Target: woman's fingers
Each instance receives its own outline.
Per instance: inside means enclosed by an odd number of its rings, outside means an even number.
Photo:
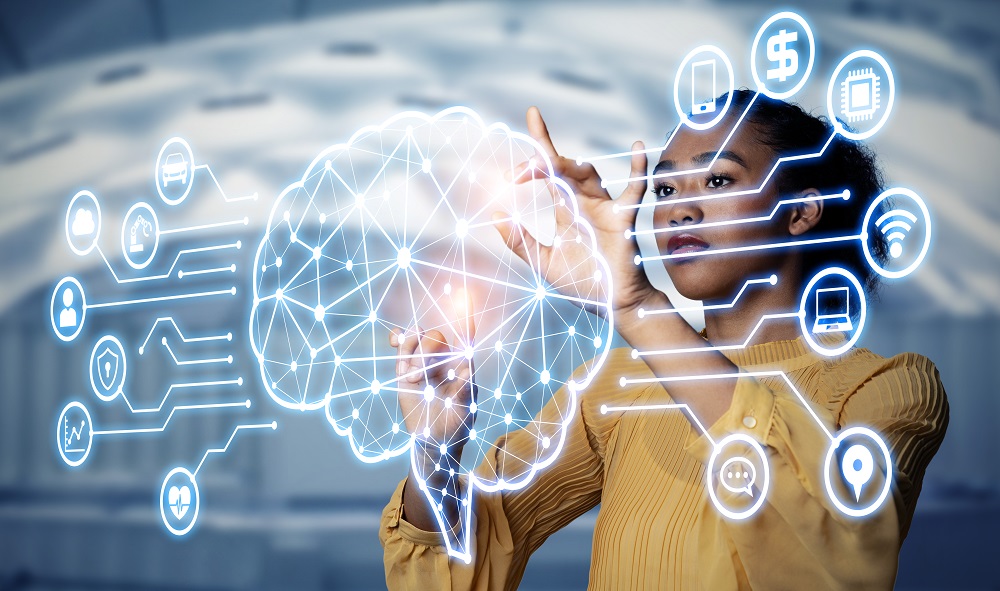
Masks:
[[[528,131],[530,136],[539,143],[550,159],[555,160],[559,155],[552,142],[545,123],[538,108],[533,106],[527,110],[526,119]]]
[[[620,196],[617,201],[620,205],[638,205],[641,201],[645,193],[647,186],[646,178],[648,170],[648,160],[646,154],[642,151],[645,149],[643,142],[637,141],[633,143],[631,151],[639,153],[634,153],[631,158],[631,162],[630,179],[639,179],[630,181],[626,188]]]
[[[508,248],[523,260],[529,264],[538,263],[532,259],[531,253],[535,252],[537,248],[537,242],[531,234],[521,226],[513,223],[509,215],[503,212],[495,212],[492,216],[492,220],[494,225],[497,229]]]

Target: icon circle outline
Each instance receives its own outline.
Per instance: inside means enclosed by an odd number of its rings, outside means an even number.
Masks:
[[[169,532],[176,536],[180,537],[186,535],[194,526],[198,517],[200,505],[200,494],[196,480],[193,474],[187,469],[183,467],[176,467],[169,472],[164,479],[161,486],[160,497],[160,512],[162,521]],[[168,485],[173,477],[178,474],[183,474],[190,483],[192,488],[192,505],[191,509],[193,512],[189,523],[184,528],[177,528],[171,525],[164,509],[164,501],[166,500]]]
[[[893,188],[885,191],[881,194],[870,204],[862,225],[862,242],[863,250],[866,260],[874,271],[883,277],[891,279],[898,279],[906,276],[913,272],[923,261],[929,249],[932,231],[932,223],[929,211],[921,197],[915,192],[906,188]],[[925,227],[923,243],[919,254],[910,265],[900,271],[890,271],[881,267],[874,259],[870,250],[868,227],[872,217],[881,203],[896,195],[902,195],[907,197],[917,204],[922,214]]]
[[[879,435],[867,427],[856,426],[841,431],[836,435],[827,451],[824,467],[824,482],[827,494],[837,509],[849,516],[856,517],[864,517],[869,515],[879,508],[887,497],[891,487],[893,470],[889,449]],[[885,460],[885,481],[883,487],[875,501],[862,509],[856,509],[846,506],[834,493],[830,477],[830,470],[835,451],[844,440],[851,435],[860,435],[868,438],[875,442],[882,453]]]
[[[65,230],[67,241],[72,252],[79,256],[85,256],[91,252],[97,245],[102,227],[102,216],[99,201],[95,195],[89,190],[80,190],[71,200],[67,210],[65,224]],[[84,248],[78,248],[72,238],[72,214],[74,210],[74,206],[79,198],[88,198],[93,203],[96,210],[95,215],[95,226],[93,240]]]
[[[153,180],[158,194],[162,201],[168,205],[175,206],[183,202],[189,195],[192,187],[195,174],[195,168],[192,149],[187,141],[180,137],[172,137],[162,145],[157,157],[155,164]],[[188,159],[188,165],[190,169],[190,173],[185,190],[179,197],[169,197],[164,194],[162,184],[160,180],[162,162],[166,149],[171,145],[176,143],[179,144],[185,149]]]
[[[127,359],[125,350],[118,338],[112,335],[104,335],[94,346],[90,359],[90,381],[93,391],[102,401],[111,402],[120,395],[123,391],[127,370]],[[121,376],[119,380],[117,373],[110,389],[99,388],[94,379],[94,364],[97,359],[97,353],[103,343],[113,343],[117,348],[121,356]],[[107,394],[108,390],[112,390],[111,394]]]
[[[155,257],[157,251],[160,234],[160,230],[158,220],[155,212],[151,206],[145,202],[137,202],[131,206],[123,219],[121,234],[121,244],[123,256],[130,267],[137,270],[141,270],[147,267]],[[128,225],[129,220],[135,210],[143,208],[151,215],[151,220],[149,220],[153,227],[152,235],[153,239],[153,245],[144,261],[137,262],[132,259],[129,253],[129,248],[126,242],[126,236],[129,232]]]
[[[841,60],[830,79],[827,92],[827,111],[834,128],[835,132],[848,139],[858,141],[868,139],[880,130],[886,123],[894,105],[895,93],[895,85],[894,76],[888,63],[883,56],[872,50],[862,49],[851,53]],[[862,132],[853,132],[848,130],[837,116],[834,107],[833,94],[838,78],[845,67],[852,61],[860,58],[866,58],[871,59],[878,63],[886,75],[889,92],[885,108],[878,122],[866,131]]]
[[[723,119],[728,112],[731,105],[735,86],[735,76],[732,64],[726,53],[715,45],[701,45],[690,51],[682,61],[675,75],[673,93],[674,105],[682,123],[695,130],[702,131],[710,129]],[[711,121],[699,123],[693,122],[685,110],[681,106],[679,93],[681,78],[691,60],[699,54],[705,52],[712,53],[721,59],[726,67],[728,78],[728,90],[726,94],[727,98],[725,104]]]
[[[867,314],[867,297],[858,279],[849,271],[840,267],[829,267],[816,274],[807,284],[802,293],[798,314],[801,331],[804,339],[813,351],[827,357],[837,356],[845,352],[855,345],[860,338],[866,322]],[[832,275],[837,275],[847,278],[857,292],[861,303],[859,318],[857,327],[850,338],[838,347],[831,349],[823,346],[814,339],[807,325],[806,303],[816,284],[822,279]]]
[[[811,74],[815,59],[815,39],[810,27],[803,17],[795,12],[784,11],[773,15],[765,21],[756,34],[751,49],[751,72],[758,91],[770,98],[778,100],[784,100],[794,95],[802,89]],[[797,83],[790,90],[782,92],[774,92],[768,89],[765,83],[761,81],[757,66],[756,54],[763,34],[768,28],[776,22],[785,18],[796,22],[805,31],[809,44],[809,57],[805,72]]]
[[[61,459],[69,466],[74,468],[83,464],[89,456],[92,448],[94,434],[93,421],[89,412],[85,405],[77,401],[72,401],[65,406],[61,412],[57,421],[56,438],[57,446]],[[65,451],[62,431],[63,425],[63,421],[67,413],[74,408],[80,409],[86,419],[88,427],[88,436],[86,448],[82,456],[77,460],[70,460],[66,455]]]
[[[67,276],[59,281],[53,291],[50,306],[50,315],[51,325],[57,337],[64,342],[71,342],[78,336],[82,330],[85,321],[87,306],[85,293],[81,284],[75,277]],[[58,327],[56,319],[57,299],[67,284],[75,285],[79,293],[81,302],[80,309],[80,317],[75,330],[72,334],[68,335],[63,334]]]
[[[710,498],[718,511],[726,517],[733,520],[741,520],[751,517],[759,510],[767,496],[770,485],[770,468],[763,447],[755,440],[748,435],[741,433],[733,433],[716,443],[706,468],[706,483]],[[753,504],[743,511],[733,511],[722,504],[718,499],[713,482],[714,468],[724,446],[736,441],[748,444],[757,453],[761,460],[763,480],[759,493]]]

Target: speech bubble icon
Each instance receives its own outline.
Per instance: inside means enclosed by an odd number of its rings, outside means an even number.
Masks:
[[[728,459],[722,466],[720,472],[720,479],[722,484],[725,489],[733,493],[744,493],[753,498],[752,487],[756,479],[756,470],[754,466],[747,458],[738,456]]]
[[[874,460],[871,452],[865,445],[857,444],[849,448],[844,455],[842,462],[842,471],[846,480],[852,485],[856,497],[856,501],[860,501],[861,488],[870,480],[874,472]]]

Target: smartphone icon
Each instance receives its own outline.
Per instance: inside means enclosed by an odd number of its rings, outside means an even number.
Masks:
[[[716,95],[716,59],[703,60],[691,64],[692,114],[701,114],[714,112],[716,109],[715,99]],[[706,100],[703,93],[699,99],[698,88],[711,88],[711,92]]]

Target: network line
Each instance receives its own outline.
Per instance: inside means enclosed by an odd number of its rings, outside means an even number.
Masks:
[[[233,356],[231,355],[219,358],[211,358],[187,360],[179,360],[176,355],[170,347],[165,336],[161,341],[162,345],[167,351],[177,366],[199,365],[223,363],[233,364]]]
[[[86,304],[85,309],[122,306],[163,301],[167,301],[224,295],[230,295],[235,296],[237,292],[236,287],[234,286],[229,289],[204,292],[172,295],[168,296],[145,298],[113,302],[108,302],[93,304]]]
[[[800,317],[801,313],[798,311],[792,312],[763,315],[742,344],[725,345],[705,347],[696,347],[643,351],[633,349],[631,355],[633,359],[646,356],[691,353],[714,351],[736,350],[746,348],[764,322],[769,319],[792,318]]]
[[[166,279],[170,277],[179,260],[183,255],[190,254],[236,248],[234,249],[240,250],[242,245],[241,240],[234,243],[188,249],[184,249],[179,251],[166,273],[155,275],[121,279],[116,273],[109,260],[101,248],[97,245],[96,249],[104,261],[116,282],[120,284]]]
[[[645,378],[620,378],[619,382],[622,387],[632,384],[667,383],[685,381],[698,381],[722,379],[737,379],[747,377],[781,377],[816,422],[831,441],[835,440],[835,437],[828,427],[819,417],[809,403],[795,386],[785,372],[777,370],[759,371],[715,374]],[[644,410],[647,408],[636,405],[624,407],[614,407],[614,410]],[[668,408],[674,405],[650,405],[651,409]],[[695,420],[704,433],[705,430],[696,417]],[[609,411],[613,410],[610,406]]]
[[[211,448],[206,451],[196,468],[191,474],[195,478],[210,454],[225,453],[228,449],[238,432],[245,429],[259,429],[270,428],[272,431],[277,429],[277,422],[273,421],[265,424],[258,424],[240,425],[236,426],[224,447],[220,448]]]
[[[105,435],[128,434],[153,433],[157,433],[165,431],[170,421],[176,412],[180,410],[197,410],[208,409],[231,408],[250,408],[252,402],[248,399],[240,402],[193,405],[183,405],[174,407],[171,411],[161,427],[130,429],[108,430],[93,430],[92,436]]]
[[[160,235],[197,231],[206,229],[210,229],[235,225],[241,225],[245,226],[249,225],[249,217],[245,217],[239,220],[237,220],[187,227],[185,227],[158,231]]]
[[[718,304],[702,306],[696,306],[677,308],[668,308],[647,310],[643,308],[639,308],[637,312],[639,318],[643,318],[648,315],[670,314],[675,313],[703,311],[732,308],[741,297],[750,285],[762,284],[766,283],[772,285],[776,285],[777,281],[777,276],[773,274],[767,278],[751,279],[746,281],[740,290],[732,300],[726,304]]]
[[[701,228],[725,226],[770,221],[783,205],[825,200],[839,198],[847,201],[850,197],[850,191],[846,190],[833,194],[808,196],[781,200],[776,203],[769,215],[713,222],[703,222],[695,224],[662,227],[645,230],[625,230],[625,239],[641,235],[651,235],[674,232],[696,230]]]
[[[669,260],[742,252],[801,246],[858,240],[864,240],[868,237],[864,234],[857,235],[839,236],[824,238],[797,240],[783,242],[716,249],[710,249],[698,251],[691,251],[675,254],[646,256],[636,255],[633,262],[637,265],[647,261]]]
[[[237,379],[171,384],[165,393],[158,406],[145,408],[136,408],[127,397],[123,389],[121,396],[132,414],[157,413],[162,411],[169,397],[175,389],[181,389],[235,385],[239,386],[243,386],[243,377]]]
[[[193,171],[196,170],[202,169],[206,170],[222,196],[226,202],[236,202],[250,200],[258,200],[258,193],[256,192],[250,195],[231,198],[227,196],[224,190],[208,164],[200,164],[193,167]]]
[[[614,406],[602,405],[600,409],[602,414],[606,414],[610,412],[640,411],[645,410],[666,410],[677,409],[682,410],[688,414],[702,433],[715,445],[715,441],[698,418],[687,404],[674,403],[670,404],[650,404],[646,405]]]
[[[231,332],[223,335],[219,335],[200,337],[186,337],[180,329],[172,317],[160,317],[155,320],[147,335],[147,336],[138,350],[139,354],[142,355],[149,340],[157,327],[161,322],[165,323],[169,322],[173,326],[174,330],[184,343],[206,342],[215,341],[223,341],[221,340],[232,341],[233,336]]]
[[[188,271],[181,270],[176,274],[180,280],[186,276],[192,276],[227,272],[232,273],[236,273],[236,264],[234,263],[227,267],[223,267]]]

